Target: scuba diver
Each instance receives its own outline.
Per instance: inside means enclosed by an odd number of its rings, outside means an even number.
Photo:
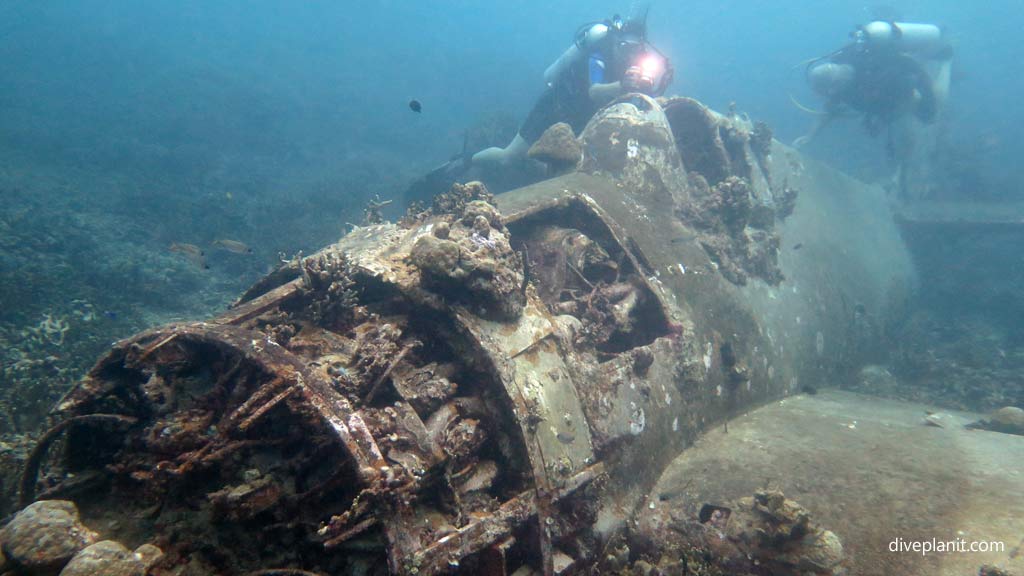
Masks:
[[[528,148],[554,123],[566,122],[578,136],[592,116],[602,107],[622,94],[636,92],[657,96],[662,95],[672,79],[672,70],[667,59],[646,41],[646,14],[641,18],[634,18],[624,21],[617,15],[610,20],[585,24],[578,29],[573,44],[543,73],[547,88],[535,105],[513,140],[504,148],[489,148],[472,155],[472,165],[507,165],[525,159]]]
[[[902,160],[905,152],[900,150],[892,126],[909,117],[914,117],[926,125],[935,121],[948,95],[952,49],[940,28],[931,24],[875,21],[856,29],[852,34],[853,42],[830,55],[809,61],[805,70],[807,80],[815,92],[825,99],[825,110],[809,133],[794,141],[794,147],[800,148],[808,143],[836,118],[851,114],[860,114],[870,135],[875,136],[884,128],[888,129],[887,150],[891,158]],[[934,79],[929,75],[923,60],[940,61],[939,69]]]
[[[525,164],[528,149],[552,125],[562,121],[569,124],[577,136],[597,111],[623,94],[639,92],[650,96],[661,96],[673,79],[673,71],[667,58],[646,41],[646,9],[642,15],[624,20],[618,15],[609,20],[585,24],[578,28],[573,44],[543,73],[546,88],[510,143],[504,147],[492,147],[470,154],[466,151],[413,184],[406,193],[406,200],[425,200],[442,191],[472,167],[488,172]]]

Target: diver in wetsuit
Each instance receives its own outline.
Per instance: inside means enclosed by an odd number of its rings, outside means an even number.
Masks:
[[[934,122],[948,93],[952,49],[944,37],[941,29],[934,25],[875,21],[859,28],[852,34],[854,42],[828,56],[811,61],[806,68],[806,77],[813,90],[825,99],[825,111],[808,134],[797,139],[793,145],[798,148],[810,142],[821,130],[835,119],[849,113],[861,114],[866,129],[874,137],[884,128],[888,129],[887,148],[891,157],[901,155],[894,147],[892,125],[910,115],[926,125]],[[928,73],[922,60],[936,60],[941,63],[934,80]]]
[[[593,115],[603,106],[625,93],[638,92],[653,96],[661,95],[672,80],[672,70],[667,59],[647,42],[645,17],[622,21],[617,15],[610,20],[586,24],[578,29],[574,43],[543,73],[547,88],[536,103],[512,142],[503,148],[489,148],[473,154],[471,164],[485,167],[497,165],[506,166],[525,159],[527,150],[551,125],[560,122],[568,123],[578,135]]]
[[[472,154],[465,152],[413,183],[404,194],[407,201],[424,201],[443,191],[472,167],[486,172],[512,167],[525,161],[528,149],[551,125],[561,122],[569,124],[578,135],[593,115],[602,107],[621,95],[636,92],[654,96],[661,95],[672,80],[673,72],[668,59],[646,41],[646,14],[623,21],[618,15],[609,20],[585,24],[578,29],[573,43],[544,73],[546,88],[511,142],[505,147],[491,147]]]

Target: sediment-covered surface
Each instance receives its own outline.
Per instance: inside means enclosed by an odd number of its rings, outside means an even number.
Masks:
[[[790,398],[762,407],[709,432],[669,466],[651,495],[649,513],[640,517],[641,525],[665,513],[683,527],[697,523],[704,504],[727,506],[759,490],[776,488],[806,507],[813,519],[835,532],[842,541],[852,575],[957,576],[976,574],[982,564],[1000,566],[1018,574],[1024,567],[1020,551],[1024,529],[1024,503],[1019,494],[1024,481],[1024,437],[964,428],[979,418],[975,414],[940,412],[943,427],[923,424],[926,416],[936,408],[829,390]],[[956,552],[928,554],[890,551],[890,544],[898,538],[905,542],[962,539],[967,542],[1004,542],[1004,552]]]

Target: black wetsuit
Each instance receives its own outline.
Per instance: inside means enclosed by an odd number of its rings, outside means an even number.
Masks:
[[[610,83],[621,79],[626,67],[621,63],[626,58],[613,49],[614,43],[618,37],[616,33],[609,32],[608,37],[603,40],[601,44],[570,65],[540,97],[519,130],[519,134],[528,142],[535,142],[549,126],[559,122],[564,122],[570,125],[575,133],[579,134],[600,107],[591,100],[589,92],[591,86],[600,83]]]
[[[846,108],[863,113],[866,127],[873,133],[883,126],[889,124],[902,114],[911,111],[921,121],[927,123],[934,121],[937,111],[937,103],[931,80],[922,64],[909,55],[894,51],[862,48],[857,46],[851,46],[834,55],[831,60],[837,63],[851,65],[855,71],[854,79],[848,88],[833,97],[826,105],[830,112],[837,113]]]
[[[597,107],[590,98],[590,84],[579,86],[574,78],[570,81],[559,81],[543,92],[519,129],[519,133],[527,142],[536,142],[553,123],[564,122],[572,127],[572,132],[576,134],[580,133],[597,111]]]
[[[598,107],[594,104],[589,95],[590,82],[586,77],[586,61],[573,64],[553,86],[547,88],[537,101],[519,130],[519,134],[530,143],[537,141],[546,129],[559,122],[565,122],[571,126],[575,134],[579,134],[589,120],[597,111]],[[580,67],[584,68],[581,75],[572,71]]]

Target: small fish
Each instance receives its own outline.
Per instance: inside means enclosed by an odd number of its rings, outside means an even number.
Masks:
[[[171,252],[180,253],[188,256],[201,257],[205,255],[204,251],[194,244],[186,243],[179,243],[175,242],[170,245],[169,249]]]
[[[205,255],[204,251],[194,244],[176,242],[171,244],[169,248],[171,252],[182,254],[196,265],[202,269],[209,269],[209,265],[205,262]]]
[[[414,99],[409,101],[408,105],[410,109],[414,112],[419,113],[422,111],[422,105],[418,100]]]
[[[212,245],[237,254],[250,254],[254,252],[250,247],[243,243],[235,240],[225,239],[218,239],[213,242]]]
[[[114,311],[110,310],[106,310],[101,313],[105,316],[105,317],[112,320],[116,320],[118,317],[118,313]]]
[[[818,389],[811,385],[804,385],[800,388],[802,392],[808,395],[815,395],[818,393]]]
[[[225,192],[225,198],[230,201],[231,200],[233,200],[233,196],[232,192],[228,191],[229,192]]]
[[[683,234],[683,235],[670,239],[670,243],[675,244],[683,243],[684,242],[688,242],[696,238],[696,234]]]
[[[565,432],[559,432],[556,436],[559,441],[564,444],[571,444],[575,440],[575,436],[573,434]]]
[[[800,250],[803,246],[803,244],[801,243],[797,243],[791,248],[794,250]]]

